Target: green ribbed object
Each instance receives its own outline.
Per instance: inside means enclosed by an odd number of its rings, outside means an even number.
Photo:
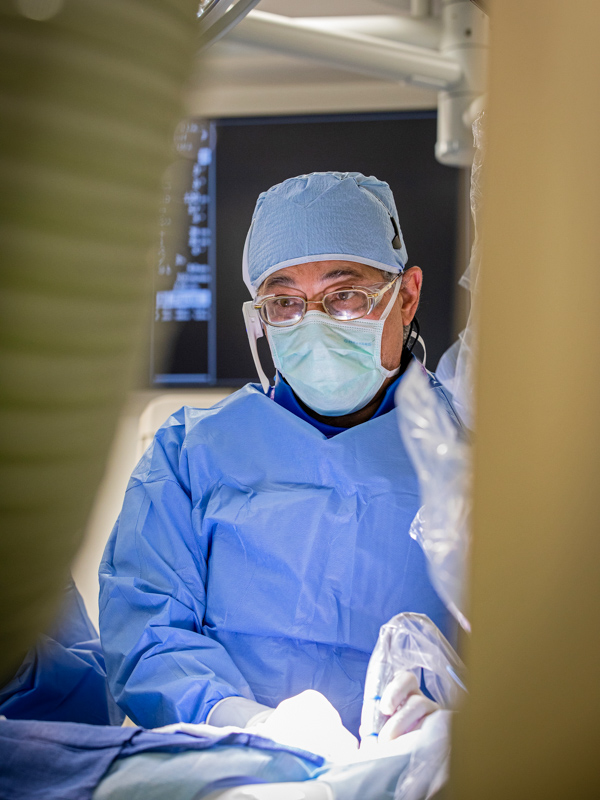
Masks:
[[[194,49],[196,0],[0,0],[0,684],[11,676],[38,633],[49,625],[83,532],[129,382],[148,309],[162,174],[171,156],[172,133],[180,112],[181,89],[190,72]]]

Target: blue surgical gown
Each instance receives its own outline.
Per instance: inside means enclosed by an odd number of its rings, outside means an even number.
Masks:
[[[72,581],[66,589],[62,607],[53,628],[46,634],[40,635],[35,645],[28,653],[13,679],[0,689],[0,714],[12,720],[36,720],[87,723],[97,725],[120,725],[125,717],[112,698],[108,689],[104,660],[98,635],[87,613],[82,597]]]
[[[339,711],[347,728],[358,733],[366,668],[381,625],[401,611],[424,612],[448,635],[449,615],[428,579],[423,553],[408,531],[420,504],[417,477],[400,438],[394,410],[330,437],[250,384],[210,409],[183,408],[166,421],[132,475],[121,514],[109,540],[100,569],[100,629],[112,694],[131,718],[147,728],[180,720],[202,722],[219,699],[240,695],[271,706],[310,687],[323,693]],[[431,383],[453,413],[440,385]]]

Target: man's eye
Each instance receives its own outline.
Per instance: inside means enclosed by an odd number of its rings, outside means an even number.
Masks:
[[[282,308],[288,308],[296,305],[298,301],[294,298],[286,297],[278,298],[275,301],[278,306]]]
[[[358,296],[356,292],[350,290],[346,291],[340,291],[335,294],[334,300],[342,303],[353,302]]]

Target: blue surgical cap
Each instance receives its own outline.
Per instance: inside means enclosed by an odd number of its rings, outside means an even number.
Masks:
[[[322,172],[294,177],[274,186],[259,196],[244,249],[243,278],[252,295],[256,296],[259,286],[272,273],[282,268],[311,261],[338,260],[357,262],[390,272],[403,272],[408,258],[392,193],[388,184],[372,176],[368,177],[356,172]]]

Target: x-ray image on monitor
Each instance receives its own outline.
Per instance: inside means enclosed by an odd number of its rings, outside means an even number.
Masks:
[[[152,383],[156,385],[214,385],[217,380],[216,356],[215,205],[215,124],[201,120],[186,120],[178,126],[175,137],[175,147],[178,158],[170,167],[165,177],[163,203],[160,212],[160,239],[156,269]]]

